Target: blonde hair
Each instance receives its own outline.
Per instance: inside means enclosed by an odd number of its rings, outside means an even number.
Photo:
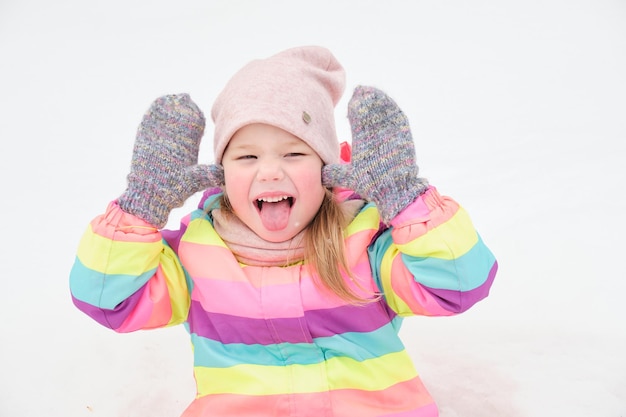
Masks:
[[[372,293],[374,298],[366,298],[358,294],[347,285],[344,275],[354,282],[357,287],[364,289],[358,283],[349,267],[345,253],[345,244],[343,231],[351,219],[342,209],[332,192],[326,188],[323,200],[318,212],[305,230],[304,236],[305,260],[312,266],[318,277],[316,284],[320,285],[342,299],[353,304],[364,304],[378,300],[380,294]],[[234,215],[232,207],[225,193],[219,198],[219,205],[226,214]]]
[[[363,304],[371,301],[358,295],[347,285],[344,275],[356,283],[355,278],[348,264],[345,254],[345,243],[343,231],[351,219],[346,215],[330,190],[326,189],[325,195],[319,210],[306,230],[304,239],[305,247],[305,258],[314,268],[322,285],[340,298],[355,304]],[[363,288],[357,283],[358,288]]]

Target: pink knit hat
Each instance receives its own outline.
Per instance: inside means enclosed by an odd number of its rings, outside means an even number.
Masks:
[[[215,125],[214,142],[214,154],[217,163],[221,163],[224,151],[229,141],[235,132],[246,125],[254,123],[264,123],[278,127],[300,138],[315,150],[326,164],[339,162],[339,145],[336,132],[334,116],[334,108],[340,99],[345,87],[345,73],[343,68],[328,49],[317,46],[306,46],[289,49],[265,59],[254,60],[247,64],[230,79],[214,103],[211,115]]]

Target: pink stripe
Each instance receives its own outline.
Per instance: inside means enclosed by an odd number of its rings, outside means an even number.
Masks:
[[[233,282],[195,278],[192,294],[192,300],[199,302],[207,312],[255,318],[275,318],[298,317],[303,316],[303,312],[298,284],[279,285],[257,288],[246,282]],[[271,303],[264,297],[270,297],[277,302]],[[241,300],[250,300],[242,304]]]
[[[436,417],[438,414],[436,405],[418,377],[379,391],[340,390],[316,393],[261,396],[250,396],[231,394],[208,395],[196,399],[187,409],[181,417],[196,417],[208,415],[229,415],[243,417],[255,417],[261,415],[273,415],[278,416],[297,415],[303,417],[318,417],[322,415],[352,416],[365,417]]]
[[[155,227],[135,216],[124,212],[119,207],[116,201],[112,201],[108,206],[104,214],[98,216],[90,222],[90,227],[94,233],[109,239],[121,242],[131,242],[152,243],[161,240],[161,235]]]
[[[231,251],[227,248],[220,246],[205,245],[184,241],[179,241],[179,250],[178,254],[182,263],[191,276],[195,278],[206,276],[208,271],[214,277],[219,277],[229,281],[247,281],[246,277]]]
[[[392,220],[392,224],[394,228],[392,232],[394,242],[397,244],[406,244],[430,231],[451,219],[457,212],[460,208],[457,202],[448,197],[441,196],[434,187],[430,187],[426,193],[422,195]]]
[[[413,314],[431,316],[448,316],[454,314],[441,306],[435,295],[430,290],[415,282],[415,279],[409,270],[403,265],[401,256],[394,257],[392,268],[392,279],[391,284],[394,293],[408,305]]]
[[[438,416],[436,404],[418,376],[410,380],[396,384],[381,391],[340,390],[332,392],[333,400],[333,410],[335,415],[342,416],[377,417],[434,417]]]
[[[310,276],[306,274],[301,281],[301,292],[307,296],[302,301],[306,310],[313,310],[339,307],[347,304],[347,302],[324,288],[320,288],[322,284],[316,284]],[[349,288],[356,294],[365,299],[372,298],[373,295],[378,293],[379,289],[372,277],[369,262],[366,257],[363,261],[358,263],[353,266],[352,270],[355,281],[346,278],[345,281]]]
[[[156,272],[142,292],[141,297],[137,305],[118,329],[121,332],[127,332],[139,329],[151,329],[165,326],[170,321],[172,314],[172,308],[166,281],[161,267],[159,267]]]
[[[362,262],[363,258],[367,258],[367,253],[362,249],[367,248],[378,231],[378,228],[374,229],[367,229],[358,231],[349,236],[345,241],[345,247],[346,258],[350,260],[350,262]]]

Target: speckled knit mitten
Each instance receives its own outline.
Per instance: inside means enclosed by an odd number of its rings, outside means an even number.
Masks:
[[[118,199],[119,207],[126,212],[134,215],[159,228],[164,227],[172,209],[183,205],[186,199],[195,193],[209,187],[223,184],[223,171],[221,166],[213,165],[197,165],[199,147],[205,125],[204,115],[187,94],[163,96],[155,100],[144,116],[136,136],[127,189]]]
[[[407,118],[394,101],[383,92],[372,87],[357,86],[348,105],[348,116],[352,132],[352,160],[350,164],[338,165],[328,165],[323,168],[323,181],[326,186],[341,185],[352,189],[366,199],[374,202],[380,210],[382,221],[386,224],[427,189],[429,183],[418,175],[419,170],[415,160],[415,149]]]

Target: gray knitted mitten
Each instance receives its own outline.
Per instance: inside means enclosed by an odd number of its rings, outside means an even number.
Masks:
[[[339,185],[348,187],[377,205],[382,221],[386,224],[427,189],[428,181],[418,176],[419,169],[415,161],[415,149],[407,118],[394,101],[383,92],[373,87],[357,86],[348,105],[348,116],[352,132],[352,160],[350,164],[336,164],[324,166],[322,174],[323,182],[327,187]]]
[[[172,209],[183,205],[186,199],[195,193],[209,187],[223,184],[223,168],[217,165],[197,165],[199,147],[205,125],[204,115],[187,94],[161,96],[155,100],[145,115],[138,129],[134,147],[130,173],[127,178],[128,185],[126,190],[118,199],[119,207],[126,212],[134,215],[159,228],[164,227]]]

